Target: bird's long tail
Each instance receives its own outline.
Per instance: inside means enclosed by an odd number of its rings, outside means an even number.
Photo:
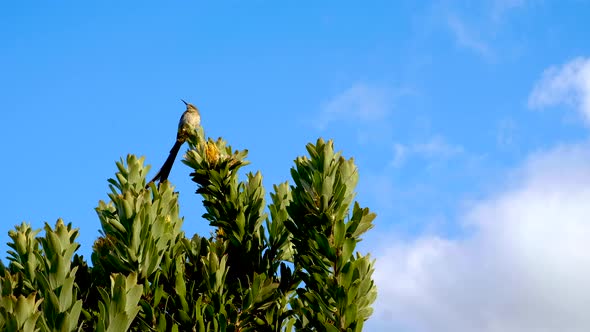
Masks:
[[[173,146],[170,151],[169,155],[161,168],[151,181],[146,185],[146,188],[149,187],[149,184],[158,180],[160,183],[167,180],[177,155],[183,143],[183,140],[177,140]]]

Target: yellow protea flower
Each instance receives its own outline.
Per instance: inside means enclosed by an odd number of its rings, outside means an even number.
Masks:
[[[207,160],[210,164],[216,164],[219,158],[219,151],[215,143],[214,143],[210,141],[208,143],[207,141],[205,152]]]

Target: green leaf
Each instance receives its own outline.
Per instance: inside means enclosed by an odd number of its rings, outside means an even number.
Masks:
[[[334,229],[334,246],[338,248],[342,247],[345,238],[346,232],[345,225],[343,220],[339,220],[335,222]]]

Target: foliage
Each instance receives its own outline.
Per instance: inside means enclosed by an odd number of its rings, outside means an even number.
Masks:
[[[208,238],[197,235],[187,238],[182,230],[183,219],[179,215],[178,194],[168,181],[145,188],[148,169],[143,159],[131,155],[117,163],[118,172],[109,182],[108,202],[100,201],[96,210],[103,230],[93,246],[92,266],[88,266],[83,257],[76,255],[78,230],[60,220],[52,227],[45,223],[43,236],[24,222],[9,233],[11,240],[7,267],[0,263],[0,331],[360,331],[372,312],[371,305],[377,296],[372,277],[374,261],[354,250],[361,235],[371,228],[375,215],[354,201],[358,172],[352,159],[346,159],[334,151],[332,141],[319,140],[306,146],[310,157],[298,157],[291,171],[294,184],[282,183],[273,187],[268,206],[260,172],[249,173],[240,181],[239,170],[246,165],[247,151],[235,151],[222,140],[206,139],[201,127],[189,139],[189,149],[183,161],[193,170],[190,175],[206,211],[203,217],[215,230]]]

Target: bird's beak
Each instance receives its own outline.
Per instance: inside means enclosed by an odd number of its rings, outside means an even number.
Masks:
[[[181,100],[184,104],[188,106],[188,103],[182,99]]]

